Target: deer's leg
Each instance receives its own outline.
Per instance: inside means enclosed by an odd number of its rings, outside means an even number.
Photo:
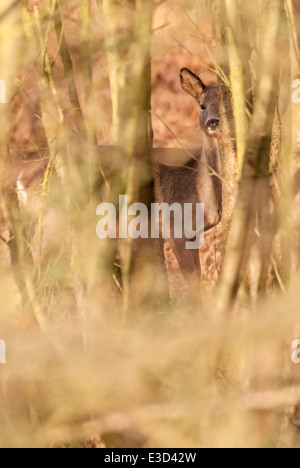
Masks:
[[[164,250],[164,239],[161,238],[156,240],[156,261],[157,259],[156,266],[157,276],[156,287],[158,295],[159,303],[158,305],[161,306],[167,305],[170,301],[170,296],[168,275],[167,270],[165,257]]]
[[[171,239],[170,241],[174,253],[178,262],[181,271],[185,279],[192,287],[198,284],[201,278],[201,266],[200,261],[199,250],[188,250],[185,248],[186,240],[184,239]]]
[[[22,315],[20,321],[20,326],[23,328],[30,328],[37,325],[37,320],[32,305],[30,294],[30,288],[34,287],[35,281],[35,273],[34,262],[29,245],[30,238],[20,240],[16,233],[10,230],[9,235],[10,240],[7,243],[9,249],[11,261],[11,266],[15,281],[20,293],[22,302]]]
[[[29,246],[29,239],[23,241],[23,246],[18,245],[21,243],[17,240],[17,236],[11,231],[9,232],[10,238],[8,242],[9,251],[10,251],[11,264],[16,283],[22,297],[22,302],[24,306],[28,301],[28,297],[26,289],[26,275],[34,270],[34,263],[32,255]]]

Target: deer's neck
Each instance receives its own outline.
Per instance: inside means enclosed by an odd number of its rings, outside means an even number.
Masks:
[[[199,159],[200,165],[199,169],[201,170],[201,165],[203,171],[208,170],[204,168],[201,162],[210,167],[218,174],[221,174],[221,161],[218,141],[217,138],[213,138],[203,133],[202,145],[199,154],[200,158]]]

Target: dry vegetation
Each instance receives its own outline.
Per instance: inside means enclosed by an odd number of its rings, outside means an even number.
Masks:
[[[96,239],[96,205],[126,190],[134,198],[149,181],[143,170],[137,187],[132,180],[136,162],[130,155],[139,145],[152,143],[151,136],[143,134],[145,141],[129,134],[136,96],[146,98],[141,82],[147,79],[147,56],[141,76],[130,61],[139,48],[126,49],[127,30],[143,24],[137,20],[151,0],[124,0],[121,7],[130,9],[122,20],[107,13],[114,0],[28,0],[17,2],[2,0],[0,8],[0,76],[7,84],[7,105],[0,104],[1,197],[0,284],[0,339],[7,343],[7,364],[0,364],[0,447],[296,447],[300,447],[300,367],[291,362],[291,342],[300,337],[299,302],[299,202],[293,190],[298,148],[299,106],[291,104],[292,83],[299,71],[299,2],[288,0],[246,0],[219,1],[165,0],[154,5],[151,41],[153,147],[199,147],[198,106],[180,89],[179,70],[185,66],[197,71],[207,85],[218,79],[224,106],[233,105],[237,140],[225,130],[230,113],[223,115],[224,157],[224,219],[226,247],[223,242],[221,225],[208,233],[201,255],[205,301],[191,302],[182,292],[190,296],[168,243],[165,248],[172,302],[156,305],[155,268],[141,256],[139,246]],[[7,192],[15,173],[34,166],[46,157],[50,161],[47,172],[30,189],[29,210],[17,207],[14,195]],[[114,81],[109,55],[115,46],[109,33],[116,25],[123,33],[123,46],[116,42],[120,60],[117,78],[124,74],[132,80]],[[110,157],[100,148],[116,139],[126,151],[124,160]],[[112,101],[121,106],[117,123],[112,111]],[[226,58],[230,29],[235,39]],[[12,250],[18,259],[13,272],[10,257]],[[241,188],[237,194],[228,189],[236,186],[238,176]],[[149,114],[138,122],[146,129]],[[153,246],[147,246],[148,257],[153,259]],[[233,95],[225,94],[224,79]],[[6,244],[12,234],[11,251]],[[129,94],[124,105],[123,90]],[[231,170],[237,159],[238,171]],[[237,198],[236,210],[230,205]],[[18,289],[15,279],[22,279]]]

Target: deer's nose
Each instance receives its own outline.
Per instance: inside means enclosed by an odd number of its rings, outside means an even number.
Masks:
[[[209,120],[207,124],[207,128],[211,130],[216,130],[218,128],[219,124],[219,120],[215,119],[210,119],[212,120]]]

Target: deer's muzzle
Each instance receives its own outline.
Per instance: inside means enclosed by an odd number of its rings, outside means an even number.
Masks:
[[[209,120],[206,126],[206,129],[210,135],[213,135],[218,131],[219,127],[219,120],[215,119],[211,119],[213,120]]]

